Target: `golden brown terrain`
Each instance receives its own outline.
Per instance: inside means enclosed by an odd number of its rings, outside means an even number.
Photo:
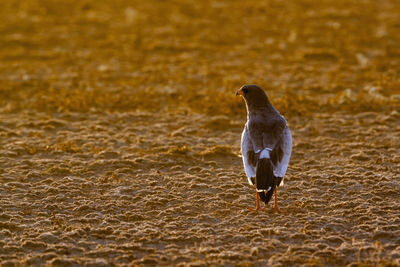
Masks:
[[[346,1],[342,0],[198,1],[99,1],[1,0],[0,9],[0,266],[38,265],[89,266],[138,265],[317,266],[400,266],[400,1]],[[286,215],[269,212],[250,213],[246,208],[255,205],[254,189],[247,184],[240,156],[240,136],[246,117],[244,102],[233,94],[244,83],[256,83],[265,88],[273,104],[285,115],[293,134],[294,148],[284,186],[278,189],[279,202]]]

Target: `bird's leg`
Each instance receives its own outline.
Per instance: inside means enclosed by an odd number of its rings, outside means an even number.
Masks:
[[[277,186],[275,186],[274,195],[275,195],[274,200],[274,212],[279,213],[286,213],[285,211],[281,210],[278,208],[277,199]]]
[[[259,210],[265,210],[265,208],[261,208],[260,201],[259,193],[256,191],[256,209],[251,208],[247,208],[251,211],[257,212]]]

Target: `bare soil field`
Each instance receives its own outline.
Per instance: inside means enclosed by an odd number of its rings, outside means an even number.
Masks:
[[[293,1],[182,1],[62,1],[38,0],[20,1],[6,0],[0,3],[0,265],[5,266],[165,266],[170,265],[193,266],[400,266],[400,21],[400,3],[396,1],[297,0]],[[278,188],[278,203],[287,213],[273,213],[271,203],[266,211],[253,213],[246,208],[255,206],[255,190],[247,182],[240,156],[240,135],[247,117],[243,101],[234,92],[245,83],[257,83],[265,89],[272,102],[285,117],[293,133],[293,151],[284,186]]]

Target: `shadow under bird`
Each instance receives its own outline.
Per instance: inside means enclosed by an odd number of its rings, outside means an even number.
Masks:
[[[277,201],[277,187],[283,183],[284,176],[287,170],[292,150],[292,138],[290,130],[285,119],[270,102],[266,94],[263,89],[256,85],[243,85],[236,93],[244,98],[247,110],[247,121],[244,128],[241,139],[241,149],[244,168],[250,185],[255,185],[256,189],[256,208],[251,210],[256,211],[261,210],[260,199],[267,205],[275,191],[275,200],[274,211],[279,212]]]

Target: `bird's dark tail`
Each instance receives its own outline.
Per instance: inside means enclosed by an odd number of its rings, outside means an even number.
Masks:
[[[273,194],[275,187],[275,178],[273,172],[273,166],[271,160],[268,158],[261,158],[257,161],[256,174],[256,187],[261,200],[265,203],[268,204]]]

